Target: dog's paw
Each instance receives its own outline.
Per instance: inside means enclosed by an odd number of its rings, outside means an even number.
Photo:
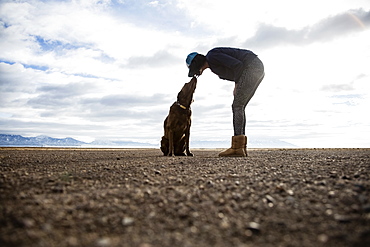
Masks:
[[[193,153],[189,152],[188,151],[187,156],[194,156]]]

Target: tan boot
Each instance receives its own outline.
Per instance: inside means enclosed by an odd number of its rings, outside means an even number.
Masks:
[[[233,136],[232,139],[232,147],[224,151],[219,154],[220,157],[246,157],[246,136],[242,135],[237,135],[239,136]]]

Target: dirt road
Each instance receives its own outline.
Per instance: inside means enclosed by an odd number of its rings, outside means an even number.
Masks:
[[[262,149],[250,150],[248,158],[217,158],[218,150],[192,150],[196,157],[163,157],[158,149],[48,149],[34,148],[28,149],[0,148],[0,246],[132,246],[143,247],[166,246],[364,246],[370,246],[370,149]]]

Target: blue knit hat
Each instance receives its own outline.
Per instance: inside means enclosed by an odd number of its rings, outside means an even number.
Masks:
[[[186,64],[188,68],[190,67],[191,63],[196,55],[198,54],[197,52],[193,52],[189,54],[186,59]]]
[[[199,70],[199,68],[196,68],[195,64],[192,65],[192,62],[194,59],[198,54],[197,52],[193,52],[189,54],[186,59],[186,64],[189,69],[188,76],[189,77],[193,77]]]

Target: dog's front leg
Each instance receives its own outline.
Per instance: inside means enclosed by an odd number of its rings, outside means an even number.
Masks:
[[[169,130],[168,134],[169,132],[168,138],[169,136],[169,149],[168,156],[174,156],[174,147],[173,136],[173,132],[174,131],[170,130]]]
[[[187,156],[194,156],[190,151],[189,147],[190,133],[190,124],[189,127],[186,129],[185,134],[185,147]]]

